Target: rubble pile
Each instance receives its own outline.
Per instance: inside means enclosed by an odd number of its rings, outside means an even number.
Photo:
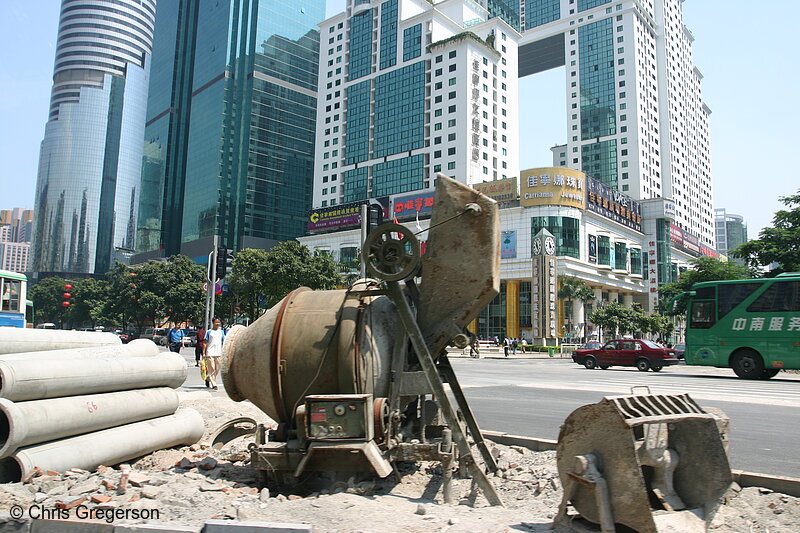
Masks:
[[[62,473],[37,470],[22,482],[0,485],[0,513],[7,513],[12,505],[60,509],[83,507],[102,513],[117,509],[139,510],[140,522],[199,526],[210,518],[313,524],[321,532],[397,531],[424,532],[567,531],[561,528],[550,529],[561,497],[561,488],[556,467],[555,452],[533,452],[521,447],[488,444],[501,469],[491,478],[506,508],[491,507],[473,488],[471,480],[453,477],[453,492],[459,504],[442,505],[440,464],[436,463],[402,463],[397,466],[402,478],[351,477],[327,482],[322,488],[306,478],[298,487],[280,492],[257,488],[257,473],[248,467],[247,437],[240,437],[218,450],[202,444],[158,451],[131,463],[112,467],[101,467],[92,472],[75,469]],[[800,499],[762,489],[733,486],[711,525],[710,532],[795,532],[800,521]],[[184,400],[180,406],[197,409],[206,420],[206,437],[223,422],[242,416],[251,416],[268,425],[272,421],[251,405],[207,396]]]

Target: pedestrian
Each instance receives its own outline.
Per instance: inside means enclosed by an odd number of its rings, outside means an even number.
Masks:
[[[509,357],[510,339],[506,337],[503,344],[505,357]]]
[[[185,335],[182,329],[178,328],[174,325],[168,330],[167,337],[169,347],[170,352],[180,353],[180,348],[182,347],[183,339]]]
[[[205,337],[206,331],[202,326],[197,329],[196,336],[195,356],[196,362],[196,366],[199,367],[201,358],[203,354],[204,347],[206,343]]]
[[[514,338],[512,341],[511,345],[512,347],[512,354],[515,355],[518,347],[518,342],[517,338]]]
[[[222,347],[225,337],[225,332],[221,328],[221,320],[215,317],[212,322],[212,330],[207,331],[205,337],[206,342],[203,350],[203,354],[207,373],[206,386],[214,390],[218,390],[216,379],[219,371],[222,352]]]

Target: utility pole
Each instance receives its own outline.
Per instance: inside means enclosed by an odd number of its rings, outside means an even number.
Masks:
[[[367,237],[369,225],[369,205],[365,202],[361,207],[361,238],[360,242],[361,246],[360,260],[360,278],[362,279],[366,278],[366,263],[368,259],[367,255],[368,251],[363,248]]]
[[[210,326],[210,321],[213,317],[215,301],[216,267],[217,258],[218,236],[214,234],[213,241],[212,250],[208,255],[208,259],[206,296],[205,313],[204,327],[207,331]]]

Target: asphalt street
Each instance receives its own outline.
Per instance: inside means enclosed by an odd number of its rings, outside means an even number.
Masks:
[[[689,393],[700,405],[722,409],[731,419],[731,467],[749,471],[800,478],[800,458],[797,453],[800,440],[800,375],[783,373],[768,381],[748,381],[737,378],[731,370],[681,365],[667,368],[658,373],[639,371],[633,368],[613,368],[606,370],[588,370],[565,359],[453,359],[452,363],[481,428],[540,438],[557,439],[561,423],[576,407],[599,401],[603,396],[629,394],[632,386],[648,386],[652,393]]]
[[[731,370],[680,365],[666,368],[660,372],[640,372],[633,368],[611,368],[607,370],[588,370],[565,359],[515,359],[493,358],[487,359],[453,358],[452,364],[481,428],[538,438],[557,439],[560,425],[573,410],[583,405],[599,401],[603,396],[629,394],[632,386],[648,386],[653,393],[689,393],[700,405],[722,409],[731,419],[730,442],[733,468],[775,475],[782,475],[800,478],[800,458],[797,453],[800,440],[800,375],[783,373],[770,380],[747,381],[737,378]],[[193,348],[180,350],[190,368],[183,390],[207,390],[195,365]],[[218,391],[209,391],[215,396],[227,397],[220,378]]]

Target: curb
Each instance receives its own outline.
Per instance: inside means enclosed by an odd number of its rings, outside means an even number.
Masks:
[[[796,478],[764,474],[734,469],[731,470],[733,481],[743,488],[750,487],[760,487],[795,497],[800,497],[800,478]],[[492,431],[482,431],[483,437],[499,444],[519,446],[535,451],[541,451],[556,450],[557,442],[556,440],[527,437]]]

